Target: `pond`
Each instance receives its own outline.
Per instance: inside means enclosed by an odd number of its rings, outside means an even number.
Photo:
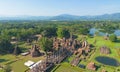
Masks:
[[[98,60],[98,62],[106,65],[115,66],[116,67],[120,65],[120,64],[116,59],[108,57],[103,56],[99,56],[95,58],[97,62]]]
[[[94,35],[95,33],[95,32],[99,31],[99,29],[93,28],[91,28],[89,34]],[[120,36],[120,30],[115,30],[114,34],[118,36]],[[102,32],[99,32],[100,37],[101,36],[104,36],[106,34]]]
[[[79,67],[85,69],[87,67],[85,65],[81,64],[79,64]]]

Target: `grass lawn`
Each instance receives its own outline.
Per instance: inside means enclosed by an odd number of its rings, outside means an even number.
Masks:
[[[29,60],[36,62],[45,58],[43,56],[39,57],[33,58],[29,55],[25,56],[20,56],[22,55],[17,56],[10,54],[6,54],[4,55],[0,55],[0,65],[10,65],[11,66],[13,71],[16,72],[23,72],[27,69],[29,68],[25,66],[24,63]],[[28,50],[26,49],[33,47],[31,45],[27,45],[27,43],[21,42],[20,41],[19,46],[22,50],[24,52]],[[0,72],[2,72],[2,70],[0,70]]]
[[[5,72],[2,70],[0,70],[0,72]]]
[[[92,38],[87,38],[87,40],[89,43],[95,45],[93,44],[95,40],[97,41],[95,46],[96,50],[94,54],[87,60],[86,61],[82,61],[79,63],[87,65],[89,62],[94,62],[98,65],[102,65],[101,66],[97,71],[97,72],[101,72],[102,69],[104,69],[108,71],[109,72],[109,71],[112,72],[119,68],[120,67],[115,67],[102,64],[96,61],[95,58],[99,56],[107,56],[115,59],[120,62],[120,57],[119,59],[120,55],[119,57],[117,50],[118,49],[120,48],[120,42],[112,42],[108,40],[104,40],[104,38],[102,37],[96,37]],[[106,46],[110,48],[111,52],[112,53],[108,55],[100,54],[99,48],[102,46]],[[89,72],[89,71],[88,70],[88,72]]]
[[[33,58],[32,57],[28,55],[29,56],[17,56],[17,57],[13,55],[9,54],[7,55],[3,55],[1,56],[0,54],[0,60],[1,58],[0,63],[2,65],[8,65],[12,66],[13,71],[16,72],[24,72],[28,67],[25,66],[24,63],[29,60],[36,62],[42,59],[43,59],[43,57],[39,57]]]
[[[118,56],[117,49],[119,49],[120,47],[120,42],[112,42],[108,40],[104,40],[103,37],[97,37],[93,38],[87,38],[88,42],[94,45],[93,43],[96,38],[97,43],[96,41],[96,49],[95,56],[102,55],[104,54],[100,54],[99,48],[102,46],[106,46],[110,48],[111,52],[112,53],[108,55],[104,55],[107,56],[117,59],[119,61],[120,61],[119,54]],[[93,59],[93,58],[92,57],[92,59]]]
[[[84,70],[78,67],[72,67],[69,63],[65,62],[61,63],[60,66],[53,72],[84,72]]]

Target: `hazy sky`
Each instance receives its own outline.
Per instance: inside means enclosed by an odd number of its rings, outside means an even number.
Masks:
[[[0,15],[6,15],[4,16],[11,15],[25,15],[46,16],[50,16],[62,14],[67,14],[78,15],[82,16],[83,15],[97,15],[109,13],[113,13],[120,12],[120,0],[0,0]]]

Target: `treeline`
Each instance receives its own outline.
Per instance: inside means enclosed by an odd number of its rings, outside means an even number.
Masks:
[[[48,22],[50,21],[46,22],[48,21],[43,22],[43,21],[39,22],[35,22],[29,21],[31,22],[27,21],[27,22],[22,21],[12,22],[6,21],[8,22],[0,22],[0,36],[4,36],[3,37],[8,39],[12,37],[13,36],[14,36],[20,39],[24,39],[31,35],[38,34],[43,34],[45,36],[50,36],[48,37],[56,36],[56,32],[58,28],[62,28],[68,30],[69,30],[69,32],[78,34],[83,32],[84,33],[83,31],[87,31],[85,30],[92,28],[92,24],[87,24],[86,22],[86,24],[83,22],[51,22],[53,21]]]
[[[76,22],[72,21],[68,22],[69,21],[1,21],[0,24],[0,37],[2,37],[9,40],[12,36],[18,37],[16,38],[21,39],[25,39],[32,35],[37,34],[43,34],[43,36],[45,36],[50,37],[55,36],[57,35],[56,31],[61,28],[65,30],[67,30],[71,33],[69,34],[82,34],[86,35],[88,34],[90,29],[93,28],[101,29],[99,30],[106,33],[113,33],[116,29],[120,29],[120,22],[104,21],[74,21]]]

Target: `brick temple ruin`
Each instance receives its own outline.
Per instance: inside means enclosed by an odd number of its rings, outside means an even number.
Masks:
[[[71,38],[68,39],[64,38],[63,39],[53,38],[53,51],[49,53],[46,55],[46,59],[42,61],[42,62],[35,66],[31,69],[30,68],[29,72],[45,72],[54,65],[57,64],[61,63],[65,58],[72,55],[72,54],[76,54],[76,57],[72,60],[71,65],[77,66],[77,64],[78,64],[80,60],[80,56],[85,54],[89,54],[88,53],[90,50],[90,46],[87,41],[85,41],[81,42],[75,39]],[[35,47],[34,49],[33,47],[33,52],[36,51]],[[37,51],[36,53],[38,53]]]

